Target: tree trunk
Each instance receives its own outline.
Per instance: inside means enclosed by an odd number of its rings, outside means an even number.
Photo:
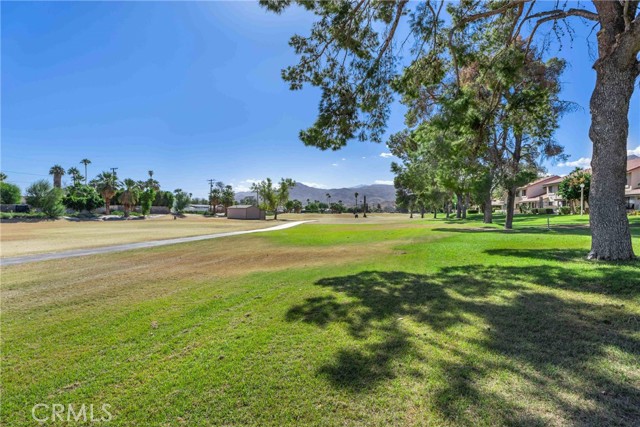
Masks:
[[[509,230],[512,229],[512,225],[513,221],[515,204],[515,197],[516,191],[515,187],[507,189],[507,203],[506,210],[505,229]]]
[[[424,205],[421,205],[421,217],[423,220],[425,212],[425,208]]]
[[[615,52],[609,56],[602,58],[602,45],[600,45],[602,59],[598,60],[594,66],[597,74],[596,85],[590,101],[592,119],[589,135],[593,144],[592,173],[589,197],[590,205],[590,223],[592,235],[592,244],[588,259],[611,260],[629,260],[634,258],[630,231],[625,206],[626,167],[629,105],[638,73],[634,54],[631,61],[623,61]]]
[[[437,213],[438,207],[436,206],[438,205],[434,206],[434,214],[433,218],[436,219],[437,219]]]
[[[447,219],[451,218],[450,217],[451,211],[450,206],[451,208],[450,203],[451,203],[450,200],[447,200],[446,204],[445,202],[446,218]]]
[[[489,191],[485,194],[483,223],[489,224],[492,223],[492,197],[491,191]]]
[[[470,202],[469,193],[465,194],[462,210],[462,218],[465,219],[467,218],[467,210]]]
[[[462,217],[462,197],[460,193],[456,194],[456,218],[459,219]]]
[[[276,207],[274,211],[274,220],[277,220],[278,208]]]
[[[110,214],[110,199],[105,199],[105,214],[108,215]]]

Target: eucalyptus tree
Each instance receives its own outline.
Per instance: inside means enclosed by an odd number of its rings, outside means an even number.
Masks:
[[[53,175],[53,186],[56,188],[61,188],[62,186],[62,176],[65,175],[66,171],[65,170],[62,166],[58,165],[55,165],[50,168],[49,173],[51,175]]]
[[[295,181],[289,178],[281,178],[280,182],[275,186],[270,177],[265,180],[252,184],[251,190],[259,194],[261,201],[261,207],[265,210],[269,210],[274,212],[274,219],[277,220],[278,208],[285,205],[289,199],[290,189],[296,185]]]
[[[174,192],[172,211],[176,214],[182,214],[189,205],[191,198],[192,194],[182,190],[183,189],[175,189]]]
[[[598,29],[598,58],[594,65],[597,77],[591,101],[592,120],[590,134],[593,145],[591,204],[592,247],[589,257],[600,259],[633,259],[629,228],[624,208],[625,165],[629,104],[640,69],[637,56],[640,49],[640,16],[636,15],[639,2],[630,0],[612,1],[594,1],[589,9],[573,7],[573,3],[539,2],[531,0],[482,1],[476,0],[448,3],[432,1],[412,2],[401,0],[379,2],[366,0],[325,2],[261,0],[261,4],[278,14],[293,3],[297,3],[318,17],[308,36],[294,35],[289,42],[301,59],[298,63],[283,70],[283,77],[294,91],[308,83],[322,89],[317,120],[311,127],[300,132],[300,138],[305,144],[325,149],[339,149],[352,139],[381,141],[387,120],[400,65],[407,65],[407,69],[430,69],[428,79],[422,74],[404,83],[417,92],[416,103],[428,100],[430,83],[441,80],[438,64],[453,64],[456,80],[460,80],[461,58],[475,34],[488,33],[503,41],[505,48],[522,39],[528,51],[540,29],[553,22],[552,30],[560,31],[562,22],[574,17],[593,22]],[[410,48],[411,60],[399,61],[399,51],[406,45]],[[503,51],[497,50],[494,57],[499,57]]]

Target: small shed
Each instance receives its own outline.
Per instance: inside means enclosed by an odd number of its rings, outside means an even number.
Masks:
[[[266,216],[265,212],[257,207],[252,205],[234,205],[227,208],[227,218],[232,219],[255,220],[265,220]]]

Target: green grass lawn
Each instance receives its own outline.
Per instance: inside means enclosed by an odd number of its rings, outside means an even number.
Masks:
[[[309,224],[269,234],[236,237],[136,251],[2,268],[2,426],[32,426],[31,409],[37,403],[111,405],[112,425],[134,426],[275,425],[422,425],[437,426],[554,425],[633,426],[640,421],[640,263],[607,264],[584,261],[590,241],[587,225],[586,217],[551,217],[551,231],[546,231],[546,218],[518,216],[513,231],[505,232],[497,225],[485,226],[477,220],[453,221],[414,218],[381,224]],[[632,220],[635,252],[640,255],[640,221]]]

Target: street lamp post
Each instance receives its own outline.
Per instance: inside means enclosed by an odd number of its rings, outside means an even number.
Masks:
[[[580,215],[583,215],[584,211],[584,190],[585,184],[583,183],[580,184],[581,192],[581,211]]]

